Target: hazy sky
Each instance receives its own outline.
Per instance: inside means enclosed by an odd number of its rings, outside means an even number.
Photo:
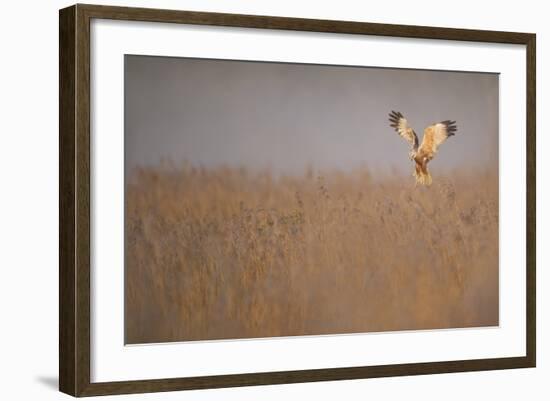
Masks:
[[[421,139],[424,128],[432,123],[448,119],[457,121],[458,133],[441,147],[437,156],[431,163],[432,168],[445,169],[458,167],[465,161],[474,166],[498,165],[498,74],[471,73],[276,63],[137,56],[125,56],[125,147],[127,167],[156,164],[165,159],[178,163],[184,161],[208,167],[222,164],[255,168],[269,167],[278,172],[301,173],[309,164],[315,168],[335,168],[346,170],[362,165],[385,169],[409,170],[413,167],[408,159],[408,144],[389,127],[388,114],[390,110],[402,111]]]

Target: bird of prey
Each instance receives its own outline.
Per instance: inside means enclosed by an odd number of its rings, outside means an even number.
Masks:
[[[422,142],[419,147],[418,137],[415,132],[409,125],[407,121],[400,112],[392,111],[389,115],[390,126],[394,128],[399,135],[409,142],[411,146],[411,150],[409,154],[410,159],[415,162],[415,169],[413,173],[417,184],[429,186],[432,182],[432,178],[428,170],[427,165],[434,157],[440,145],[449,137],[455,135],[457,130],[456,121],[447,120],[433,124],[425,128]]]

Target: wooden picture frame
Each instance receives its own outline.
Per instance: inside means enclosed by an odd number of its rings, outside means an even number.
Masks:
[[[59,222],[60,226],[59,307],[59,391],[75,396],[87,396],[243,386],[412,375],[534,367],[536,359],[536,276],[535,265],[536,243],[536,154],[535,147],[536,95],[535,90],[536,56],[536,34],[350,22],[244,15],[86,5],[79,4],[60,10],[59,18],[59,48],[60,66],[59,70],[60,180]],[[332,33],[514,44],[526,45],[527,107],[526,130],[527,134],[526,251],[525,271],[526,277],[526,356],[388,365],[222,375],[111,382],[91,382],[90,375],[90,329],[90,73],[90,20],[101,19],[171,23]]]

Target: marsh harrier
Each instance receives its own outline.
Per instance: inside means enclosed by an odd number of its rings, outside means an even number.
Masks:
[[[424,131],[422,142],[419,147],[418,138],[414,130],[409,126],[407,121],[400,112],[392,111],[389,115],[390,126],[394,128],[399,135],[409,142],[411,149],[409,156],[415,163],[415,169],[413,174],[417,184],[430,186],[432,182],[432,178],[428,170],[427,165],[434,157],[440,145],[449,137],[455,135],[457,130],[456,121],[447,120],[428,126]]]

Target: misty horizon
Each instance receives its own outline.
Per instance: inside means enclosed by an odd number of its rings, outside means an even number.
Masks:
[[[435,171],[450,172],[464,167],[498,169],[498,74],[281,63],[140,56],[127,56],[125,60],[125,165],[127,172],[139,167],[186,164],[190,166],[205,169],[225,167],[261,172],[270,171],[276,175],[303,175],[307,170],[348,172],[360,168],[388,173],[409,173],[413,166],[408,157],[409,145],[389,126],[388,113],[393,110],[402,112],[422,142],[424,128],[432,123],[449,119],[457,121],[458,133],[443,145],[430,165]]]

